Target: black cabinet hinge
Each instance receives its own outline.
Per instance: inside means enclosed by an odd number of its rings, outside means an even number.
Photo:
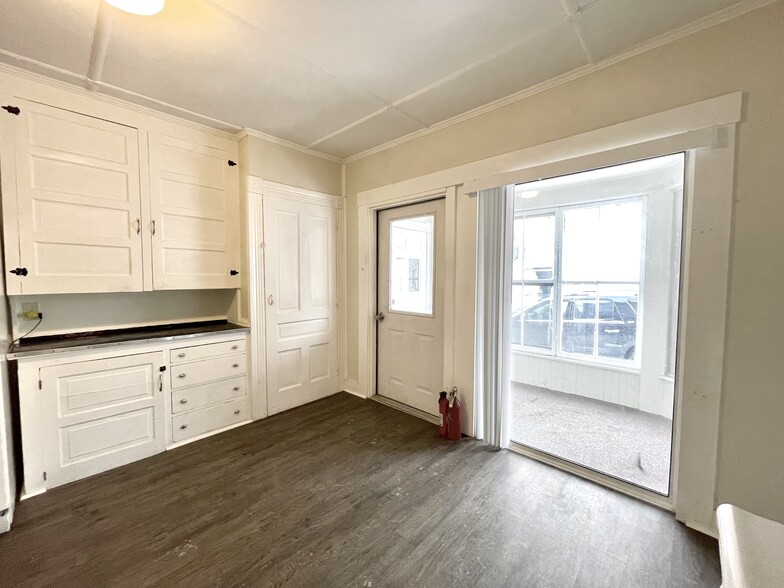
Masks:
[[[236,162],[232,160],[228,160],[228,165],[231,167],[236,166],[237,164]]]
[[[13,269],[8,272],[19,276],[27,276],[28,272],[27,268],[17,268]]]
[[[239,271],[233,269],[229,271],[231,276],[235,276],[239,274]]]
[[[39,379],[39,383],[38,381],[39,386],[38,386],[40,391],[41,389],[42,391],[42,380]]]
[[[2,109],[7,111],[9,113],[17,116],[19,115],[21,111],[19,107],[15,106],[7,105],[3,106],[2,105]]]

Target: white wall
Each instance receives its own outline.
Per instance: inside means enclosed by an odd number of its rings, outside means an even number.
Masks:
[[[357,193],[522,148],[571,136],[736,91],[744,91],[744,117],[738,126],[731,264],[720,434],[717,497],[720,502],[728,501],[759,514],[784,522],[784,461],[781,449],[784,445],[784,335],[784,310],[779,293],[784,291],[784,266],[778,261],[784,248],[784,197],[784,167],[780,164],[784,122],[781,99],[784,94],[784,3],[777,2],[737,18],[504,107],[426,135],[347,165],[347,234],[348,308],[356,308],[358,302]],[[358,378],[359,330],[357,313],[348,313],[348,378]],[[461,233],[457,240],[470,254],[471,234]],[[472,348],[472,342],[457,339],[461,345]],[[464,283],[458,287],[471,288],[474,284]]]
[[[234,289],[220,290],[180,290],[126,293],[70,294],[15,296],[9,297],[13,337],[18,338],[30,330],[38,322],[25,319],[22,315],[22,303],[38,302],[43,321],[30,337],[79,332],[106,330],[158,324],[179,323],[226,319],[235,294]]]

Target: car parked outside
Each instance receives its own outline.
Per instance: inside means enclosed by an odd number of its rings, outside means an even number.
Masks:
[[[603,295],[598,298],[598,321],[596,320],[597,300],[593,293],[564,296],[563,303],[561,350],[565,353],[618,359],[633,360],[636,352],[637,297],[629,294]],[[551,350],[553,338],[552,299],[548,296],[521,312],[517,311],[512,316],[511,341],[514,345]],[[595,335],[598,325],[598,341]],[[599,346],[594,350],[595,342]]]

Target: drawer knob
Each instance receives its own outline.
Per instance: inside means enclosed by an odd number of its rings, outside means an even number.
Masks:
[[[178,354],[178,355],[179,358],[183,358],[187,355],[183,352],[182,352]]]
[[[237,350],[238,349],[238,345],[234,344],[236,345],[232,345],[231,349],[233,350]]]
[[[240,386],[238,385],[233,387],[233,390],[236,391],[240,390]]]
[[[235,416],[236,415],[240,414],[240,410],[238,409],[237,408],[234,412]]]
[[[187,424],[182,424],[180,427],[181,430],[187,429]]]
[[[232,366],[232,367],[237,368],[239,367],[239,364],[238,363],[234,363]]]
[[[185,378],[186,376],[186,374],[184,373],[180,373],[179,375],[178,373],[178,378]]]
[[[179,402],[182,404],[187,404],[188,400],[183,398]]]

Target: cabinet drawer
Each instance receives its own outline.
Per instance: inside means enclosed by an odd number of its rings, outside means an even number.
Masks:
[[[246,355],[230,355],[191,363],[172,366],[171,377],[171,386],[173,390],[240,375],[244,375],[246,371]]]
[[[244,397],[223,404],[179,415],[173,417],[173,442],[177,442],[234,424],[247,420],[249,419],[246,398]]]
[[[173,364],[193,361],[208,358],[212,358],[220,355],[237,354],[241,354],[245,353],[245,339],[238,339],[238,340],[176,348],[170,351],[170,363]]]
[[[173,390],[171,396],[173,414],[199,409],[246,395],[246,376],[236,378]]]

